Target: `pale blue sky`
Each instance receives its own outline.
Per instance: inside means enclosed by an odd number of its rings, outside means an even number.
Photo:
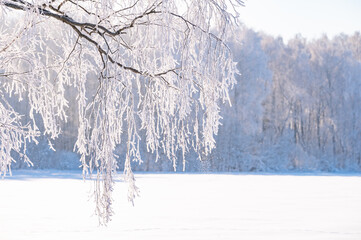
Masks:
[[[308,39],[320,37],[324,33],[331,37],[339,33],[343,32],[347,34],[352,34],[356,31],[361,31],[361,0],[245,0],[245,7],[240,10],[241,20],[248,26],[258,31],[262,31],[275,36],[281,35],[286,41],[294,36],[295,34],[300,33]]]

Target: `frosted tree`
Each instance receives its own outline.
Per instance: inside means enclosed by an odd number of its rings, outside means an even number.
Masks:
[[[75,149],[80,155],[84,176],[96,171],[97,186],[95,192],[96,212],[106,224],[112,214],[112,193],[118,158],[113,151],[118,144],[127,149],[124,164],[124,175],[129,184],[128,198],[132,202],[138,191],[131,168],[131,161],[142,162],[138,147],[141,141],[147,146],[148,151],[153,152],[156,160],[160,150],[176,165],[178,152],[182,155],[193,149],[201,155],[209,153],[215,146],[214,135],[218,132],[220,103],[229,101],[228,90],[235,82],[236,67],[225,41],[230,35],[237,20],[237,8],[243,4],[241,0],[207,0],[203,1],[139,0],[112,1],[104,0],[37,0],[33,1],[19,0],[0,0],[0,69],[1,93],[0,106],[0,158],[1,174],[5,175],[10,169],[15,152],[31,164],[26,157],[26,141],[35,139],[41,132],[49,138],[49,147],[62,132],[61,123],[68,120],[68,101],[64,96],[67,88],[71,87],[76,90],[78,127],[78,135]],[[23,122],[21,117],[6,101],[5,95],[16,95],[19,101],[26,99],[29,104],[29,122]],[[145,131],[146,139],[140,139],[139,131]],[[88,90],[90,86],[95,86],[95,91]]]
[[[230,43],[239,70],[241,74],[238,77],[238,83],[230,92],[232,107],[225,106],[222,110],[222,116],[224,116],[217,139],[217,148],[213,155],[217,156],[210,159],[212,166],[216,166],[219,171],[236,171],[243,170],[247,171],[257,168],[260,164],[253,155],[257,155],[260,144],[257,139],[262,132],[262,121],[264,113],[263,103],[269,93],[270,87],[272,84],[272,75],[267,66],[268,62],[267,56],[263,50],[261,44],[262,36],[254,31],[243,26],[236,31]]]
[[[308,41],[299,35],[292,39],[285,45],[281,39],[270,37],[263,38],[264,48],[270,60],[269,67],[273,74],[272,93],[265,102],[264,129],[264,137],[274,146],[279,146],[275,150],[276,156],[272,155],[267,158],[273,161],[267,164],[282,170],[294,169],[331,171],[342,170],[352,170],[359,169],[360,162],[358,142],[359,134],[358,122],[359,110],[355,108],[359,100],[360,64],[358,58],[358,49],[360,45],[359,34],[355,33],[352,37],[342,34],[330,39],[326,36],[316,40]]]

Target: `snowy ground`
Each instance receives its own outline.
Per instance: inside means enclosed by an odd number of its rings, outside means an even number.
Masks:
[[[0,181],[0,240],[59,240],[125,239],[169,240],[180,239],[201,239],[210,240],[214,239],[277,240],[313,239],[318,240],[336,240],[361,239],[361,175],[330,175],[326,176],[304,175],[284,175],[210,174],[137,174],[137,182],[141,190],[141,197],[137,199],[134,208],[126,201],[126,184],[120,181],[116,185],[114,196],[115,215],[108,227],[99,227],[96,216],[92,216],[94,205],[89,199],[89,191],[92,185],[91,181],[83,182],[79,173],[51,172],[42,171],[38,172],[15,171],[13,176]]]

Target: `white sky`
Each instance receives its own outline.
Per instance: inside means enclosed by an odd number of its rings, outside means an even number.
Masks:
[[[308,39],[320,37],[324,33],[331,37],[342,32],[348,34],[352,34],[356,31],[361,31],[361,0],[245,0],[245,7],[240,10],[241,20],[247,26],[257,31],[261,31],[276,36],[282,36],[286,41],[295,36],[295,34],[300,33]]]

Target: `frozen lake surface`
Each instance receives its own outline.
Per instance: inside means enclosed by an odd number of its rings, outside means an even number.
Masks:
[[[91,181],[83,181],[80,173],[76,172],[69,173],[56,171],[15,171],[12,176],[0,181],[0,240],[60,240],[137,239],[159,240],[190,239],[199,239],[210,240],[214,239],[277,240],[303,239],[312,240],[336,240],[361,239],[361,174],[345,175],[279,175],[221,174],[136,174],[137,183],[141,190],[141,197],[137,198],[134,207],[126,200],[127,184],[121,181],[117,181],[114,193],[114,217],[107,227],[99,227],[97,217],[93,215],[94,205],[90,195],[93,184]]]

